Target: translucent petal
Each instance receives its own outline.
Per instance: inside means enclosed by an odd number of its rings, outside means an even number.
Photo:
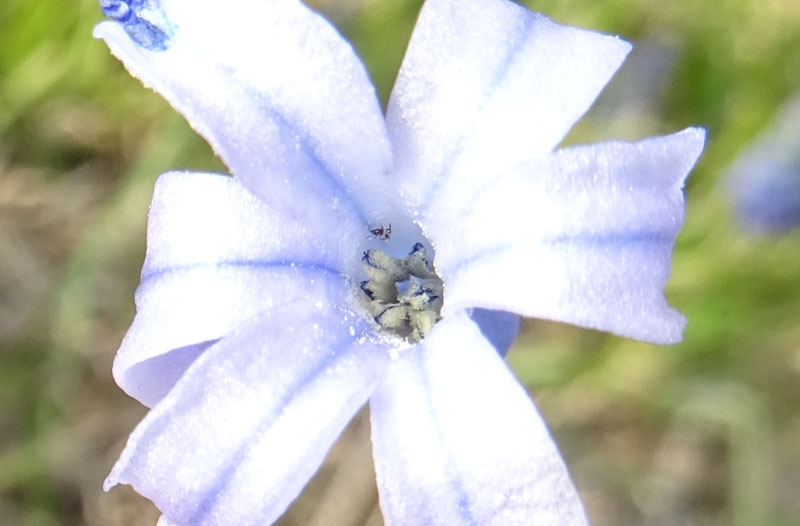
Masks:
[[[492,526],[539,525],[566,526],[586,524],[581,503],[561,457],[538,412],[497,353],[463,311],[441,321],[421,345],[404,353],[392,363],[385,377],[370,400],[373,445],[381,507],[387,526],[422,524],[429,526]]]
[[[151,51],[136,42],[117,21],[103,22],[96,27],[95,36],[104,40],[132,74],[165,97],[209,143],[242,182],[268,203],[279,202],[289,187],[326,212],[336,214],[348,209],[366,222],[381,208],[376,196],[385,188],[384,174],[391,167],[391,152],[377,97],[363,67],[353,51],[329,23],[296,0],[232,0],[222,3],[211,0],[160,0],[164,20],[173,27],[164,51]]]
[[[118,483],[127,483],[156,504],[171,523],[182,526],[203,526],[235,524],[241,526],[270,524],[281,514],[320,465],[329,448],[354,413],[367,400],[388,360],[386,349],[370,340],[364,319],[335,304],[324,294],[308,289],[305,298],[291,301],[257,315],[199,357],[164,399],[140,423],[105,483],[106,491]]]
[[[674,343],[681,338],[685,318],[668,306],[662,293],[669,276],[672,247],[684,217],[683,181],[702,151],[705,132],[692,128],[676,134],[633,143],[615,142],[565,149],[540,160],[524,163],[485,186],[472,188],[442,204],[424,227],[435,241],[437,270],[447,284],[443,315],[465,307],[478,307],[503,310],[526,316],[553,319],[657,343]]]
[[[466,179],[486,180],[503,168],[533,155],[552,151],[576,120],[585,112],[629,52],[631,46],[622,40],[592,32],[561,26],[512,2],[501,0],[428,0],[422,9],[392,94],[387,113],[387,124],[394,148],[401,194],[412,210],[424,212],[443,196],[448,182],[458,186]]]
[[[352,223],[343,222],[333,237],[324,219],[308,220],[294,216],[286,209],[277,210],[267,206],[247,191],[234,177],[213,174],[170,173],[158,178],[150,211],[148,229],[148,250],[136,298],[137,315],[120,349],[114,364],[114,375],[121,388],[150,407],[165,394],[188,365],[211,343],[231,331],[240,323],[264,309],[304,294],[308,282],[317,282],[320,287],[338,286],[340,271],[352,271],[358,264],[358,247],[363,237]],[[158,372],[158,381],[153,382],[151,372]]]

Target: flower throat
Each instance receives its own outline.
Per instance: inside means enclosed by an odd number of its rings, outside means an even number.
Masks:
[[[362,258],[363,267],[369,279],[360,283],[367,309],[377,323],[386,331],[414,343],[420,342],[440,318],[443,290],[442,281],[434,271],[431,263],[428,259],[425,247],[420,243],[415,243],[410,253],[404,258],[394,258],[377,249],[370,249],[365,252]]]

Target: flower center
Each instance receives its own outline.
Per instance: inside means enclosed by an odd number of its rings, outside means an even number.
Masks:
[[[428,259],[425,247],[420,243],[416,243],[409,254],[404,258],[394,258],[379,249],[370,249],[365,252],[362,258],[363,267],[369,279],[361,283],[362,297],[368,311],[381,328],[390,333],[406,339],[412,343],[420,342],[440,318],[443,290],[442,281],[434,271],[431,263]]]

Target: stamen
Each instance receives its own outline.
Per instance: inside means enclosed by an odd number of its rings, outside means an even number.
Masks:
[[[407,257],[401,259],[392,257],[380,250],[370,249],[363,254],[362,261],[365,271],[370,279],[362,282],[360,287],[364,295],[364,301],[369,312],[383,329],[414,343],[421,341],[439,319],[442,302],[443,285],[441,280],[435,273],[428,259],[425,247],[420,243],[416,243]]]
[[[364,253],[362,260],[365,270],[369,276],[376,280],[384,280],[389,279],[394,282],[403,281],[409,279],[410,272],[404,260],[399,260],[391,257],[379,250],[375,249],[370,249]]]

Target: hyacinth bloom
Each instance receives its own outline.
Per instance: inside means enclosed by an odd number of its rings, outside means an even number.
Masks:
[[[631,46],[618,38],[562,26],[506,0],[427,0],[421,12],[384,116],[362,63],[332,26],[297,0],[178,0],[118,2],[103,0],[104,11],[110,18],[94,31],[135,76],[164,96],[209,142],[234,175],[168,172],[157,181],[149,218],[147,255],[136,295],[137,314],[114,362],[114,377],[124,390],[152,409],[132,434],[105,487],[125,482],[153,501],[164,514],[163,522],[180,526],[270,524],[280,516],[320,465],[329,448],[355,412],[368,402],[381,510],[388,525],[586,524],[583,507],[560,455],[533,403],[502,361],[523,316],[552,319],[663,344],[679,341],[685,321],[663,298],[674,240],[683,220],[682,183],[701,152],[705,134],[698,128],[634,143],[612,142],[554,150],[625,58]]]
[[[776,233],[788,231],[800,224],[800,125],[800,96],[796,96],[779,110],[774,120],[761,135],[754,140],[728,171],[725,182],[732,195],[740,223],[747,230],[757,232],[769,232]]]

